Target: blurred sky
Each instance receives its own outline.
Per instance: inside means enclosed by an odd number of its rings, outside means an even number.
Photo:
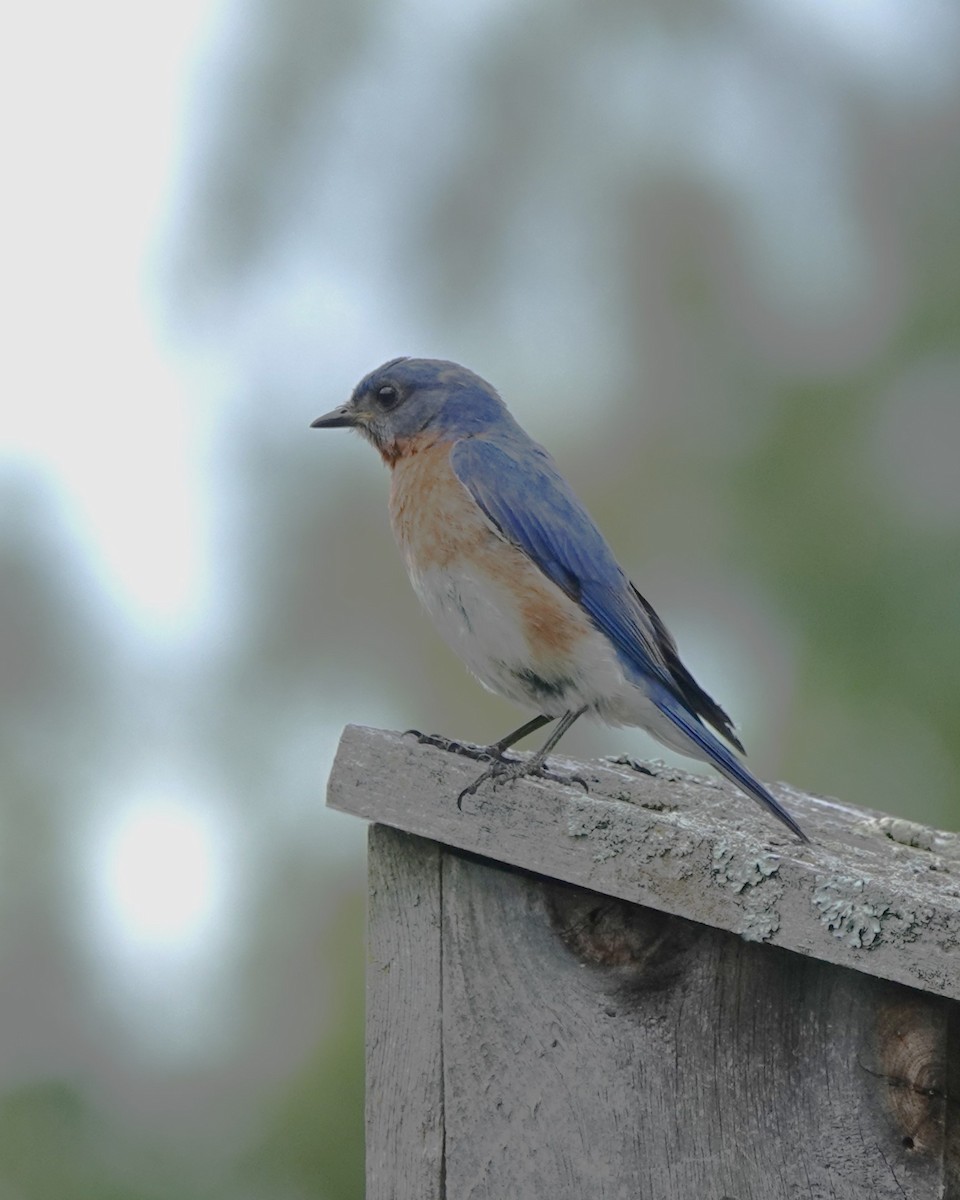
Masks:
[[[19,8],[8,20],[4,54],[4,123],[10,181],[5,197],[4,273],[12,335],[4,359],[6,406],[2,443],[6,463],[37,471],[58,496],[59,511],[82,548],[98,588],[115,602],[115,619],[136,628],[137,636],[184,632],[210,602],[210,555],[205,536],[210,487],[203,470],[204,437],[212,417],[209,397],[200,391],[195,366],[176,353],[159,319],[156,260],[165,252],[188,158],[187,110],[202,111],[203,76],[197,66],[210,57],[212,33],[227,17],[216,5],[175,2],[143,9],[116,2]]]
[[[166,252],[185,186],[194,116],[203,113],[205,83],[229,12],[216,5],[179,2],[143,8],[112,2],[77,8],[66,5],[21,7],[7,18],[3,76],[7,173],[3,258],[9,334],[3,359],[2,471],[34,478],[51,494],[53,517],[75,548],[74,584],[107,610],[113,654],[182,653],[201,636],[217,606],[211,527],[214,501],[207,445],[222,395],[222,380],[206,380],[202,362],[174,346],[165,332],[158,295],[158,263]],[[125,1012],[156,1028],[156,1008],[123,998],[122,980],[171,1013],[186,979],[203,985],[198,963],[223,947],[225,903],[237,885],[231,814],[175,763],[160,765],[149,755],[107,772],[88,820],[78,831],[77,890],[82,933]],[[194,1020],[198,1006],[188,997],[182,1018]],[[206,1021],[186,1038],[193,1054]]]

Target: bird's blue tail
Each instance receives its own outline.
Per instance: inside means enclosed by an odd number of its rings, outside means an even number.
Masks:
[[[651,697],[659,710],[702,752],[702,756],[713,764],[720,773],[744,792],[765,807],[803,842],[808,843],[809,839],[797,823],[763,784],[758,781],[733,754],[701,723],[697,717],[686,710],[674,696],[658,689],[659,694]]]

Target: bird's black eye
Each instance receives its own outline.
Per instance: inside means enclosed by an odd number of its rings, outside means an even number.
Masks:
[[[400,394],[398,388],[391,384],[386,384],[377,389],[377,399],[380,406],[385,409],[390,409],[396,405],[400,399]]]

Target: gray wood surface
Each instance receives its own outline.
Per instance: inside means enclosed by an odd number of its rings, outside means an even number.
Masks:
[[[948,1081],[951,1060],[956,1071],[960,1004],[638,906],[445,850],[443,854],[442,1002],[446,1195],[449,1200],[629,1200],[957,1199],[957,1080]]]
[[[441,848],[434,843],[376,825],[370,829],[366,1038],[366,1200],[444,1200],[444,1157],[440,954],[441,902]]]
[[[960,1003],[743,939],[735,935],[467,855],[376,826],[370,838],[371,903],[367,1126],[368,1200],[501,1200],[796,1200],[959,1199],[960,1109],[957,1102]]]
[[[814,845],[803,847],[752,803],[721,781],[653,767],[647,773],[605,761],[577,765],[555,757],[552,765],[578,770],[589,783],[589,795],[578,786],[531,779],[483,789],[457,809],[456,796],[482,769],[476,762],[418,743],[414,737],[351,726],[343,734],[328,787],[328,803],[337,809],[604,894],[686,918],[760,942],[944,996],[960,997],[960,837],[774,785],[774,790],[810,834]]]

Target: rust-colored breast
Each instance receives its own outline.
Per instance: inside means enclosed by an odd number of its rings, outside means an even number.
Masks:
[[[418,591],[422,594],[439,574],[467,572],[486,583],[487,593],[502,613],[503,620],[519,624],[534,662],[555,662],[570,652],[581,638],[595,631],[583,610],[554,585],[521,549],[507,542],[488,521],[465,486],[458,480],[450,464],[451,442],[428,444],[398,458],[393,468],[390,510],[394,532]]]
[[[412,441],[409,451],[397,459],[392,471],[390,514],[395,536],[410,568],[422,573],[432,568],[449,566],[465,554],[475,554],[483,544],[496,537],[467,490],[455,475],[450,464],[451,442],[435,442],[419,447]]]

